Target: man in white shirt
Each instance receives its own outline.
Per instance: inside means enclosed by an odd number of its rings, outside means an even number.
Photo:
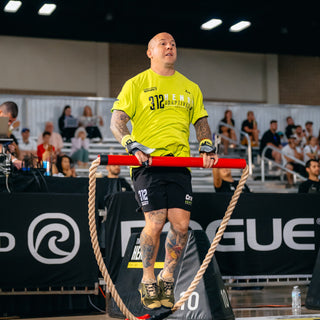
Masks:
[[[23,128],[21,132],[22,140],[19,144],[19,148],[20,152],[19,157],[20,160],[23,160],[25,156],[27,156],[34,155],[36,158],[37,156],[37,145],[35,141],[31,139],[30,138],[30,129],[28,128]]]
[[[282,149],[283,154],[282,155],[283,161],[283,165],[285,165],[289,170],[294,171],[300,174],[300,175],[304,175],[306,174],[304,165],[301,164],[296,162],[297,161],[291,158],[295,158],[302,161],[303,161],[303,154],[301,150],[301,148],[296,146],[296,137],[293,135],[291,135],[288,140],[288,144]],[[288,182],[286,186],[287,188],[291,188],[293,185],[293,174],[288,172],[286,173]]]

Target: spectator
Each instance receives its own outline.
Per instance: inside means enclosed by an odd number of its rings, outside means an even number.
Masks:
[[[26,155],[28,157],[37,156],[37,145],[35,141],[31,139],[30,138],[30,129],[28,128],[23,128],[21,131],[22,140],[19,145],[19,151],[20,149],[19,158],[21,160],[23,160]]]
[[[294,135],[296,138],[296,145],[302,149],[304,148],[307,143],[305,132],[303,130],[301,125],[297,125],[296,128]]]
[[[233,193],[238,185],[239,181],[234,180],[231,173],[231,169],[225,168],[213,168],[213,175],[215,191],[218,193],[223,193],[221,192],[228,193]],[[251,192],[248,186],[245,184],[242,191],[246,193]]]
[[[95,116],[92,114],[92,110],[90,106],[85,106],[84,108],[83,115],[79,118],[80,125],[85,127],[88,134],[88,138],[90,139],[97,138],[103,139],[100,131],[98,127],[98,125],[103,126],[103,120],[101,116]]]
[[[86,130],[82,127],[80,127],[75,131],[75,136],[71,140],[72,145],[71,150],[71,157],[73,161],[77,163],[79,167],[86,167],[88,166],[89,158],[89,139],[87,138],[87,134]]]
[[[292,117],[290,116],[289,115],[286,119],[287,123],[287,125],[285,129],[285,134],[287,139],[289,139],[289,137],[295,133],[296,125],[295,125]]]
[[[243,121],[242,125],[241,130],[245,132],[249,135],[251,141],[251,145],[254,146],[258,146],[259,144],[259,131],[257,128],[257,124],[253,111],[248,111],[247,115],[247,119]],[[248,143],[246,138],[244,136],[241,141],[241,144],[246,145]]]
[[[308,180],[305,181],[300,184],[298,192],[301,193],[319,193],[320,191],[320,186],[319,177],[320,171],[319,162],[315,160],[311,159],[307,161],[305,168],[308,175]]]
[[[234,127],[235,123],[232,117],[232,111],[230,110],[226,110],[224,114],[224,118],[220,120],[219,128],[219,132],[222,136],[221,135],[223,145],[224,147],[224,155],[228,154],[229,141],[230,140],[223,138],[226,137],[234,141],[238,140],[237,139],[235,131],[231,128],[223,125],[222,123],[228,124],[230,126]],[[231,148],[235,146],[232,142],[230,145]]]
[[[305,129],[304,131],[307,139],[309,136],[313,136],[313,122],[311,121],[307,121],[305,124]]]
[[[76,177],[76,175],[75,168],[71,165],[73,164],[72,160],[69,156],[65,155],[61,155],[63,156],[58,156],[56,164],[53,164],[52,167],[52,173],[54,176],[67,177]]]
[[[78,120],[71,115],[72,110],[70,106],[66,105],[64,108],[62,113],[58,120],[58,123],[61,136],[65,139],[66,142],[70,142],[72,137],[74,137],[75,131],[77,129],[78,125]]]
[[[51,163],[54,162],[55,158],[55,148],[50,142],[51,133],[47,131],[46,131],[42,134],[43,142],[43,143],[37,146],[37,152],[38,160],[39,162],[44,161],[50,161]]]
[[[313,136],[309,136],[307,139],[307,144],[304,148],[304,160],[305,164],[308,160],[312,159],[318,161],[319,159],[319,155],[320,153],[318,140],[317,138]]]
[[[281,141],[279,134],[277,132],[277,121],[275,120],[271,120],[270,123],[270,129],[265,132],[260,142],[260,156],[266,146],[271,146],[279,150],[283,149],[282,148]],[[271,149],[267,149],[265,153],[266,157],[273,160],[278,163],[281,163],[281,153],[276,150]]]
[[[296,139],[294,135],[292,135],[288,140],[288,144],[282,149],[283,153],[283,164],[290,170],[298,173],[304,176],[305,174],[305,168],[303,164],[297,163],[297,161],[291,158],[293,157],[297,159],[302,161],[303,159],[303,154],[300,148],[296,146],[295,139]],[[288,188],[294,187],[293,186],[293,174],[289,172],[286,173],[288,182],[286,186]]]
[[[52,122],[46,122],[45,129],[44,131],[50,132],[51,135],[49,143],[53,145],[55,147],[56,153],[56,154],[60,154],[63,147],[63,142],[62,138],[60,134],[56,132],[54,132],[54,126]],[[38,145],[43,143],[42,135],[41,133],[38,137],[38,141],[37,143]]]
[[[120,180],[121,188],[122,191],[132,191],[132,189],[130,185],[126,180],[126,179],[120,176],[120,172],[121,170],[119,165],[107,165],[106,168],[108,172],[107,178],[117,178]]]

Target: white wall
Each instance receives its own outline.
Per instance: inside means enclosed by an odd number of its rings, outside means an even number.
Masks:
[[[277,55],[272,55],[245,53],[215,51],[209,50],[198,50],[194,49],[178,48],[178,54],[177,69],[199,85],[203,93],[205,100],[220,101],[258,102],[265,103],[279,103],[278,82],[278,76]]]
[[[84,92],[94,93],[98,96],[109,96],[109,52],[107,43],[103,43],[46,39],[15,37],[0,36],[0,68],[1,72],[0,83],[0,89],[44,91],[51,91],[79,93]]]

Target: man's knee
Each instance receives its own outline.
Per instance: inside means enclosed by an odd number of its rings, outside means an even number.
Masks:
[[[145,220],[146,222],[145,229],[154,234],[160,234],[166,221],[167,214],[167,210],[165,209],[159,209],[161,210],[157,210],[146,212],[145,215]]]

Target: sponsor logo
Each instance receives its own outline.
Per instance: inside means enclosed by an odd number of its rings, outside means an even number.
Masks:
[[[157,87],[149,87],[151,88],[147,88],[142,91],[146,92],[144,93],[152,91],[156,91],[157,89]]]
[[[149,203],[147,193],[147,189],[142,189],[138,191],[138,193],[141,203],[142,206],[150,204]]]
[[[40,215],[33,220],[29,227],[27,236],[28,240],[28,248],[33,257],[38,261],[44,264],[63,264],[68,262],[76,256],[80,246],[80,231],[75,221],[68,215],[60,213],[46,213]],[[47,250],[41,250],[44,246]],[[44,252],[46,252],[46,256],[44,256]]]
[[[185,204],[189,205],[193,205],[192,204],[193,197],[191,195],[187,194],[186,193],[185,200]]]

